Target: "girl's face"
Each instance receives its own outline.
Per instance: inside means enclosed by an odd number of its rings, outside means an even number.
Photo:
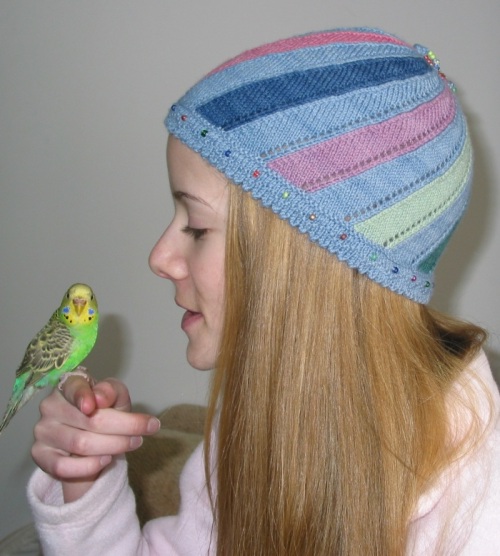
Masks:
[[[175,287],[175,303],[185,310],[181,325],[188,338],[187,359],[192,367],[202,370],[212,369],[215,363],[221,335],[223,315],[225,238],[228,206],[228,182],[224,176],[176,138],[170,135],[167,147],[167,160],[170,184],[175,206],[175,213],[172,221],[152,250],[149,260],[150,268],[159,276],[171,280]]]

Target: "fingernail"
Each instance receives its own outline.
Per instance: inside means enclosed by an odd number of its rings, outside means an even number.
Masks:
[[[143,438],[140,436],[134,436],[130,438],[130,447],[131,449],[135,449],[141,446],[143,442]]]
[[[149,419],[147,426],[147,432],[150,433],[155,433],[160,429],[161,423],[158,418],[153,417]]]
[[[112,457],[109,455],[105,455],[107,456],[102,456],[100,459],[100,465],[103,467],[107,466],[112,461]]]

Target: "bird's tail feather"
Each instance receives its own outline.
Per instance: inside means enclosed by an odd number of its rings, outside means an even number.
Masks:
[[[35,392],[35,388],[31,386],[24,390],[23,395],[16,397],[13,395],[9,401],[5,412],[1,422],[0,423],[0,435],[7,426],[13,417],[29,400]]]

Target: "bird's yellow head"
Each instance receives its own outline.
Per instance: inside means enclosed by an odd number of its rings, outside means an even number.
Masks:
[[[96,298],[91,288],[85,284],[78,283],[71,286],[67,291],[61,303],[59,311],[61,319],[71,326],[87,324],[97,320],[98,316],[98,308]]]

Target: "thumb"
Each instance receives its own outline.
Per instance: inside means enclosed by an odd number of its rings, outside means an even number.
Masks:
[[[120,381],[113,378],[109,378],[96,384],[93,389],[96,402],[96,407],[99,409],[112,408],[121,411],[129,412],[131,409],[131,402],[129,392],[126,386]]]

